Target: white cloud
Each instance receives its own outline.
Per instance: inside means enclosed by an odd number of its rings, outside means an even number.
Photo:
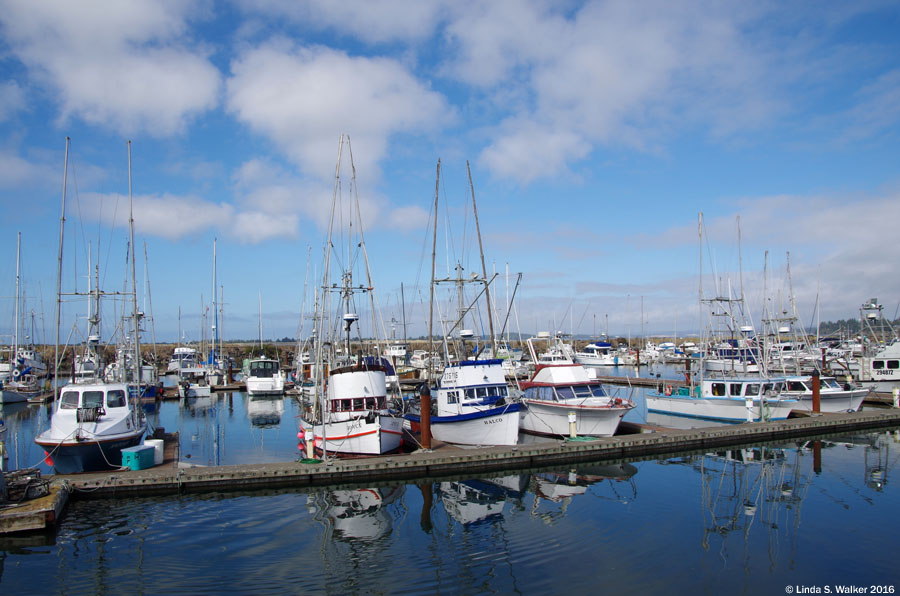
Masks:
[[[271,140],[309,175],[325,179],[332,177],[341,132],[350,134],[357,171],[365,174],[369,180],[377,179],[377,164],[386,154],[390,136],[399,133],[423,133],[440,128],[451,118],[452,112],[443,97],[418,81],[409,71],[396,61],[383,58],[352,57],[343,52],[320,47],[301,47],[279,39],[248,50],[232,63],[232,76],[227,82],[227,108],[241,121]]]
[[[20,86],[14,81],[7,81],[0,84],[0,123],[9,120],[15,114],[25,108],[25,97],[24,92]]]
[[[424,2],[417,0],[346,0],[339,2],[328,0],[239,0],[238,3],[245,12],[279,18],[284,18],[295,24],[335,29],[344,32],[348,32],[365,41],[372,43],[400,40],[412,40],[421,39],[431,35],[447,3],[435,0]]]
[[[41,180],[45,176],[50,173],[48,167],[33,163],[15,154],[8,151],[0,150],[0,188],[19,188],[31,183],[35,183]],[[61,172],[59,176],[61,181]]]
[[[109,128],[124,134],[145,133],[154,136],[165,136],[180,132],[191,118],[216,106],[221,77],[201,49],[187,47],[188,18],[200,15],[201,4],[170,1],[137,0],[130,2],[32,2],[21,0],[4,2],[4,10],[0,16],[5,39],[12,51],[29,69],[29,76],[58,98],[61,108],[60,120],[77,117],[92,125]]]

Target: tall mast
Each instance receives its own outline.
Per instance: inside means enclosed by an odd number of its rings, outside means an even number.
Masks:
[[[218,314],[217,291],[217,257],[216,252],[218,239],[214,238],[213,253],[213,286],[212,290],[213,302],[213,337],[212,348],[210,356],[211,364],[215,369],[216,363],[217,353],[219,337],[218,332]]]
[[[474,185],[473,185],[471,172],[468,159],[467,161],[467,172],[471,191],[473,206],[474,217],[476,225],[476,230],[478,237],[481,262],[485,287],[485,293],[489,323],[489,329],[491,337],[492,354],[495,359],[497,356],[496,340],[494,333],[492,310],[489,288],[489,284],[486,273],[486,268],[479,222],[475,197]]]
[[[54,395],[56,398],[57,392],[56,393],[59,366],[60,362],[59,357],[60,326],[61,314],[61,283],[63,252],[66,194],[67,167],[70,138],[66,136],[65,150],[63,184],[62,205],[60,223],[58,258],[56,321],[55,343],[54,356]]]
[[[127,141],[128,157],[128,174],[130,213],[129,222],[131,250],[131,262],[133,325],[135,355],[134,353],[135,381],[140,387],[141,377],[141,358],[139,328],[139,314],[137,302],[136,281],[136,274],[134,234],[133,200],[132,193],[131,145],[131,140]]]
[[[703,268],[702,264],[703,240],[703,214],[701,210],[699,214],[698,232],[699,238],[699,277],[698,310],[698,316],[699,332],[701,343],[701,361],[699,367],[699,376],[701,388],[703,381],[704,366],[702,360],[702,356],[706,351],[706,347],[703,343],[703,315],[702,311],[703,293]]]
[[[149,316],[151,323],[151,339],[153,347],[154,361],[154,366],[156,366],[156,360],[158,356],[155,338],[155,320],[153,316],[152,303],[152,295],[150,287],[149,270],[146,242],[143,243],[145,260],[145,273],[147,288],[147,303],[149,310]]]
[[[19,330],[19,318],[20,286],[20,254],[21,232],[17,232],[17,239],[16,262],[16,300],[14,310],[14,323],[15,327],[14,334],[14,349],[12,357],[10,360],[10,374],[12,374],[14,367],[18,360]]]
[[[430,353],[428,359],[427,378],[427,382],[431,383],[432,375],[432,363],[433,359],[431,355],[434,351],[433,326],[434,293],[435,277],[436,242],[437,228],[439,187],[440,167],[440,157],[437,162],[436,171],[435,197],[434,206],[433,250],[432,251],[432,265],[430,289],[429,314],[429,329]]]

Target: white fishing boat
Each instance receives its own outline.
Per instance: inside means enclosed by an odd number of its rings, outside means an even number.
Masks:
[[[146,423],[141,411],[128,396],[128,386],[123,383],[98,383],[94,384],[69,384],[63,388],[52,413],[50,427],[35,438],[35,442],[44,449],[57,473],[66,474],[114,468],[121,466],[121,450],[139,444],[146,429]]]
[[[398,450],[402,443],[402,419],[388,407],[386,378],[389,374],[388,363],[382,358],[383,347],[378,337],[378,310],[374,295],[374,285],[369,266],[356,193],[357,187],[349,138],[341,135],[335,177],[334,191],[321,287],[322,293],[318,301],[315,316],[315,349],[311,371],[313,377],[311,406],[301,413],[298,436],[309,459],[316,451],[324,456],[378,455]],[[368,298],[368,309],[372,316],[371,326],[365,336],[376,338],[371,343],[364,339],[359,319],[353,308],[358,295]],[[351,196],[343,196],[341,174],[343,153],[345,142],[348,149]],[[349,230],[341,232],[334,217],[336,210],[347,214]],[[337,248],[331,239],[342,233],[349,235],[350,243],[341,242]],[[340,283],[331,282],[331,266],[340,267]],[[354,282],[354,273],[365,283]]]
[[[300,440],[304,443],[312,437],[315,452],[345,455],[380,455],[398,450],[402,443],[402,418],[391,413],[387,407],[386,384],[386,369],[383,365],[363,360],[362,364],[353,364],[330,370],[327,376],[325,396],[326,409],[323,421],[318,423],[310,419],[302,419]]]
[[[25,357],[29,354],[37,354],[33,349],[26,350],[19,347],[19,334],[21,323],[19,316],[20,292],[20,277],[19,273],[20,261],[21,231],[17,235],[16,268],[16,291],[14,313],[14,325],[13,344],[7,348],[8,353],[0,381],[0,403],[5,404],[25,401],[39,394],[39,386],[33,360]]]
[[[787,419],[792,409],[798,407],[798,400],[780,396],[785,384],[783,380],[752,378],[742,378],[724,379],[703,379],[699,384],[692,387],[677,387],[664,383],[655,391],[648,391],[645,396],[648,412],[659,413],[732,423],[752,422]]]
[[[277,360],[262,355],[258,357],[249,359],[246,368],[246,373],[243,379],[247,394],[251,396],[262,395],[280,395],[284,393],[284,375]]]
[[[40,433],[33,440],[46,451],[48,460],[58,473],[74,473],[119,467],[122,463],[121,450],[139,444],[147,427],[142,408],[137,406],[127,383],[70,383],[62,388],[55,400],[49,428]],[[136,292],[131,291],[134,358],[130,361],[134,364],[140,363],[139,319]],[[135,288],[134,252],[131,251],[131,285]],[[134,246],[133,216],[130,221],[130,245]],[[130,142],[128,142],[129,180],[129,199],[131,199],[130,172]],[[62,245],[60,245],[59,276],[62,274]],[[60,238],[62,243],[64,216],[60,225]],[[65,214],[65,190],[63,196],[63,214]],[[60,322],[57,316],[57,337]],[[58,369],[54,376],[58,378]]]
[[[242,371],[247,394],[251,396],[264,395],[280,395],[284,394],[285,374],[281,368],[279,360],[266,356],[263,350],[262,325],[261,292],[259,298],[259,343],[260,355],[245,361]]]
[[[571,422],[575,422],[575,430],[578,436],[612,436],[626,413],[635,406],[631,401],[610,396],[593,376],[589,375],[585,367],[578,363],[561,362],[553,364],[538,364],[532,379],[522,384],[520,427],[523,432],[552,436],[569,436],[571,432]],[[528,339],[527,344],[532,355],[536,352],[535,341],[547,338],[540,337]]]
[[[819,412],[854,412],[859,410],[865,398],[874,391],[874,387],[865,388],[852,386],[848,384],[841,386],[834,377],[821,376],[820,381],[819,397],[820,401]],[[811,375],[797,375],[784,378],[785,388],[782,392],[782,397],[797,399],[796,410],[813,411],[813,379]]]
[[[465,361],[449,365],[444,369],[438,387],[430,392],[435,397],[430,418],[431,435],[437,440],[448,443],[462,445],[517,445],[518,437],[520,404],[510,400],[502,361],[498,359],[491,360]],[[413,400],[405,416],[411,423],[413,431],[418,431],[421,420],[418,401]]]
[[[620,361],[621,357],[617,349],[612,346],[608,341],[593,341],[585,346],[581,351],[575,352],[574,357],[575,362],[583,365],[596,366],[617,366],[625,363]]]

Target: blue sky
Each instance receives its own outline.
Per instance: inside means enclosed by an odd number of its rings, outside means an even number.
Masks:
[[[434,198],[436,161],[442,160],[440,252],[464,247],[468,270],[480,268],[473,242],[466,161],[471,164],[488,268],[500,272],[494,294],[505,311],[506,271],[522,274],[512,329],[639,334],[642,324],[646,333],[698,329],[699,212],[704,212],[703,281],[705,293],[741,283],[757,328],[764,309],[787,310],[791,294],[804,323],[856,316],[860,303],[877,296],[894,317],[900,296],[897,268],[900,179],[900,6],[895,2],[784,2],[317,1],[285,0],[80,2],[0,0],[0,200],[3,206],[0,271],[5,297],[15,293],[15,231],[22,231],[23,286],[46,340],[52,341],[65,136],[69,136],[64,291],[86,290],[88,246],[100,264],[103,290],[123,288],[128,196],[126,141],[130,139],[141,303],[150,292],[157,340],[175,340],[180,306],[184,336],[195,341],[201,335],[199,316],[212,291],[212,243],[218,237],[218,283],[224,288],[226,338],[255,338],[260,295],[265,337],[296,335],[307,272],[321,272],[339,138],[349,134],[374,281],[384,320],[399,319],[402,282],[411,334],[423,332],[431,251],[428,227]],[[63,337],[88,307],[73,299],[64,306]],[[113,305],[104,310],[104,336],[113,334]],[[440,254],[438,273],[446,276],[448,256]]]

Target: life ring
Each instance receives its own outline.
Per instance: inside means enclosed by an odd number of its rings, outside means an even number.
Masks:
[[[664,388],[664,394],[667,396],[671,396],[673,392],[673,388],[671,384],[666,384]]]
[[[21,373],[18,369],[14,369],[12,375],[15,380],[19,379],[21,375]]]

